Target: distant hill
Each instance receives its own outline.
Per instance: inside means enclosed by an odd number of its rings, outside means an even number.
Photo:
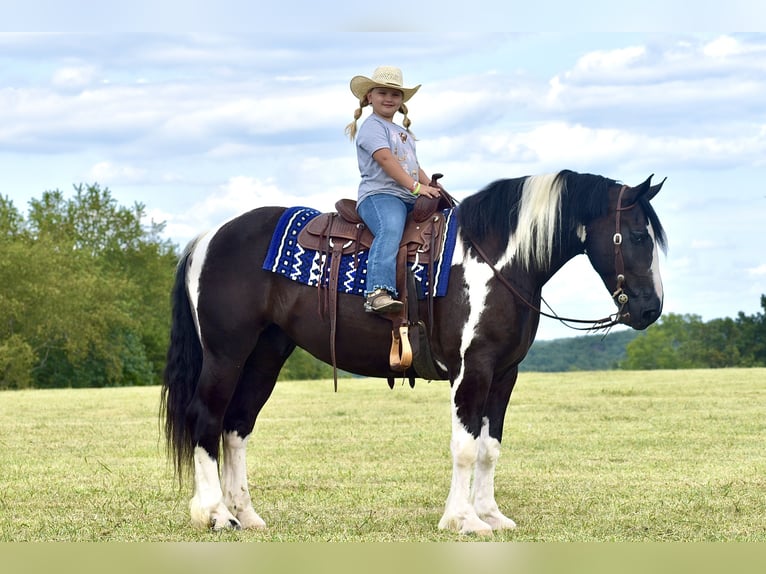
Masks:
[[[641,332],[630,330],[623,330],[604,335],[589,335],[543,341],[536,341],[532,346],[527,356],[520,366],[520,371],[551,372],[609,370],[617,368],[619,362],[625,357],[627,344],[639,336],[643,336]]]

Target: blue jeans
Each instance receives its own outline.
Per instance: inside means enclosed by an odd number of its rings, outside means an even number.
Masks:
[[[380,193],[365,198],[357,207],[358,213],[375,237],[368,255],[366,285],[365,293],[369,294],[380,288],[385,289],[396,296],[396,259],[403,232],[406,219],[415,204],[408,204],[393,195]]]

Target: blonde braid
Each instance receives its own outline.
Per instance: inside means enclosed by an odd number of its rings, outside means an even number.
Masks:
[[[402,124],[406,130],[413,138],[413,139],[417,140],[414,134],[410,129],[411,121],[408,117],[408,110],[405,104],[403,102],[398,111],[404,115],[404,118]]]
[[[361,117],[363,112],[363,108],[370,104],[367,99],[366,97],[360,98],[359,107],[354,113],[354,120],[348,124],[345,128],[344,132],[349,136],[350,140],[354,141],[357,131],[357,122]]]

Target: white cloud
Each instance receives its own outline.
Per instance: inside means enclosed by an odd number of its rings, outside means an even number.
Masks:
[[[721,36],[710,42],[705,45],[702,50],[705,55],[715,58],[723,58],[725,57],[739,54],[743,52],[743,46],[735,39],[729,36]]]
[[[691,242],[690,247],[696,250],[708,250],[717,247],[718,243],[711,239],[696,239]]]
[[[147,208],[147,217],[156,221],[165,221],[168,235],[183,244],[202,232],[212,228],[236,215],[258,207],[268,205],[270,200],[282,196],[281,190],[271,181],[262,181],[247,177],[235,176],[199,201],[187,203],[182,207],[170,211]]]
[[[765,263],[758,266],[747,269],[748,274],[754,276],[766,276],[766,263]]]
[[[86,175],[86,180],[96,182],[106,182],[111,186],[117,185],[123,183],[133,183],[138,182],[144,179],[146,175],[146,170],[127,165],[118,165],[108,161],[102,161],[92,166]]]
[[[646,57],[647,51],[645,46],[629,46],[629,47],[606,51],[597,51],[591,52],[579,58],[570,76],[587,75],[602,75],[616,72],[621,73],[627,68],[631,68],[636,64],[640,64]]]
[[[57,87],[72,89],[78,89],[89,85],[93,82],[96,75],[96,69],[92,66],[80,66],[78,67],[64,67],[55,71],[52,78],[52,84]]]

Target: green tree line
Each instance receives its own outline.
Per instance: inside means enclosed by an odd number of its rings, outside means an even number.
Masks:
[[[619,365],[626,369],[672,369],[746,367],[766,367],[766,295],[761,295],[760,302],[763,311],[750,316],[740,311],[736,318],[720,318],[705,322],[696,314],[667,314],[660,319],[659,324],[647,330],[646,335],[633,340],[626,346],[626,357]]]
[[[59,190],[44,192],[40,198],[31,200],[25,215],[7,197],[0,195],[0,389],[71,387],[91,387],[159,384],[164,366],[170,327],[170,293],[179,251],[176,245],[162,237],[164,223],[146,222],[145,206],[137,203],[130,207],[120,206],[108,190],[97,185],[75,185],[72,197],[68,198]],[[331,375],[331,369],[304,352],[296,352],[283,372],[283,378],[323,378]]]
[[[656,324],[642,332],[627,330],[604,335],[594,335],[535,342],[520,370],[552,372],[577,370],[722,368],[729,367],[766,367],[766,295],[762,295],[760,301],[762,311],[749,316],[740,311],[736,318],[723,318],[704,322],[699,315],[669,313],[662,316]]]

